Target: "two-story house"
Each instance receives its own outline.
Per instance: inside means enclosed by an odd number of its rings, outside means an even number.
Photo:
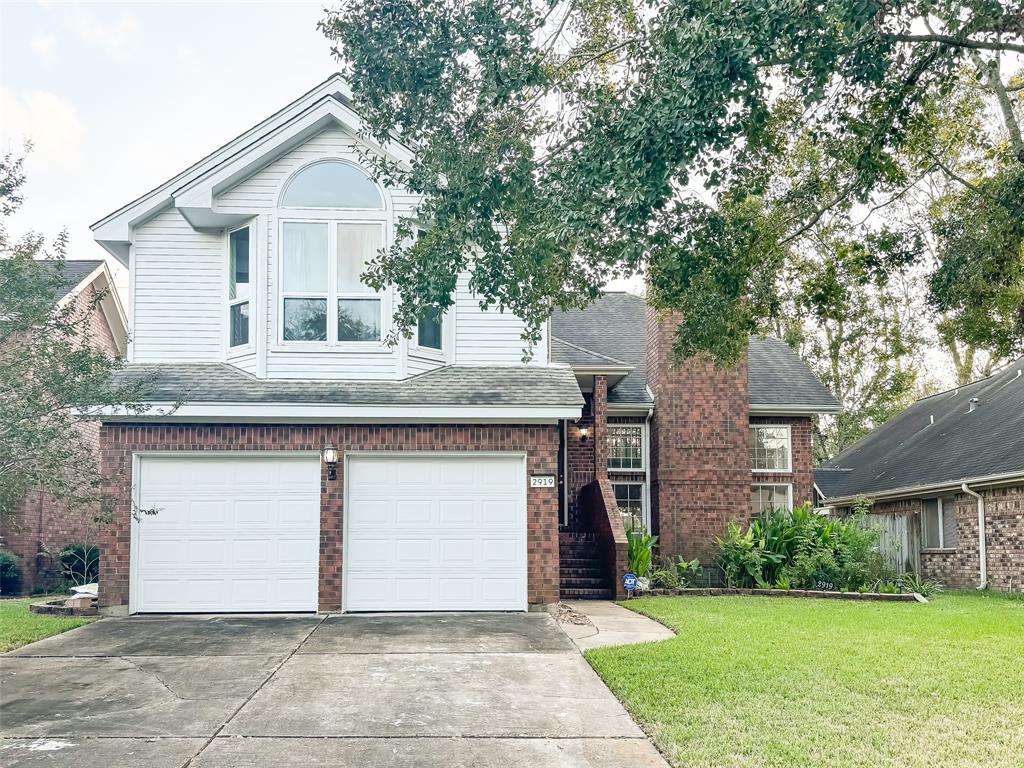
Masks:
[[[665,552],[703,552],[728,518],[748,516],[754,506],[805,501],[811,496],[810,416],[838,406],[784,344],[754,341],[747,363],[727,372],[702,364],[670,365],[668,322],[658,322],[640,298],[613,293],[585,312],[558,314],[525,365],[520,319],[480,305],[463,277],[447,314],[422,318],[412,338],[386,345],[395,291],[375,291],[360,280],[367,260],[394,240],[398,219],[416,214],[416,196],[374,181],[361,161],[364,152],[383,153],[398,163],[410,160],[407,149],[367,142],[343,79],[335,75],[263,122],[93,226],[96,240],[130,269],[128,374],[152,377],[153,409],[142,415],[110,412],[102,419],[102,455],[117,513],[104,538],[100,605],[129,612],[516,610],[558,602],[562,587],[575,596],[606,594],[621,572],[625,525],[643,524],[660,533]],[[580,566],[561,574],[562,559]]]

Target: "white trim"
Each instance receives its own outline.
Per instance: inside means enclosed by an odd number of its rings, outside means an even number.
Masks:
[[[87,413],[107,421],[160,421],[166,423],[186,422],[191,420],[235,422],[250,421],[271,423],[298,420],[326,423],[354,422],[359,423],[385,422],[434,423],[538,424],[553,423],[560,419],[579,419],[582,407],[566,405],[467,406],[463,405],[449,406],[376,404],[372,405],[350,405],[327,403],[238,403],[186,402],[175,409],[172,402],[148,402],[149,410],[141,414],[127,408],[108,406]]]
[[[922,498],[921,513],[922,532],[921,539],[921,553],[951,552],[956,550],[956,546],[949,546],[945,540],[945,522],[946,510],[944,504],[944,496],[931,496]],[[936,503],[936,507],[938,514],[938,535],[939,543],[938,547],[930,547],[926,545],[925,503],[934,499]],[[952,512],[955,526],[956,515],[955,496],[946,498],[953,498],[953,508]]]
[[[467,459],[486,457],[521,458],[522,463],[523,503],[523,517],[525,528],[523,534],[526,550],[524,560],[522,610],[527,612],[529,605],[529,505],[528,454],[523,451],[451,451],[359,450],[351,451],[345,450],[342,457],[343,509],[349,509],[349,479],[351,475],[349,469],[350,457],[415,457],[419,458],[442,457],[457,457]],[[342,580],[341,613],[347,613],[347,570],[348,558],[342,557]],[[342,548],[347,547],[350,516],[343,513]]]
[[[639,467],[623,468],[607,466],[607,473],[647,473],[648,460],[646,448],[649,444],[646,437],[647,431],[647,423],[606,423],[608,433],[605,438],[610,440],[612,429],[619,428],[635,428],[640,429],[640,457],[641,463]],[[610,463],[611,458],[609,448],[608,457]]]
[[[748,407],[749,413],[754,415],[793,416],[800,415],[835,414],[843,411],[843,407],[839,405],[829,406],[809,406],[805,404],[764,404],[750,403]]]
[[[754,467],[753,445],[751,444],[749,449],[752,471],[755,475],[760,474],[793,474],[793,457],[792,434],[792,426],[788,424],[774,423],[760,423],[748,425],[751,430],[763,428],[784,429],[787,435],[787,447],[786,454],[787,466],[785,469],[761,468]],[[751,438],[750,433],[748,430],[748,438]]]
[[[258,306],[256,301],[259,285],[254,279],[257,272],[254,252],[259,236],[255,218],[237,227],[226,229],[224,233],[225,243],[225,253],[223,289],[223,301],[225,318],[224,325],[224,359],[229,360],[251,355],[256,352],[255,329],[258,325],[257,318]],[[231,250],[231,235],[247,228],[249,232],[248,258],[249,264],[249,291],[245,298],[230,299],[230,285],[232,277]],[[249,312],[247,334],[248,340],[245,345],[231,346],[231,310],[235,305],[249,304]]]
[[[384,214],[390,211],[392,206],[390,196],[384,188],[365,171],[363,167],[347,158],[326,156],[311,160],[294,169],[285,179],[279,188],[275,204],[278,211],[310,211],[323,212],[329,214],[335,212],[344,213],[348,212],[357,213],[368,211]],[[283,200],[290,186],[297,177],[313,166],[326,163],[338,163],[346,165],[356,170],[363,175],[366,179],[377,191],[382,204],[380,208],[322,206],[303,207],[285,206]]]
[[[905,486],[884,490],[846,496],[828,497],[823,496],[821,500],[831,506],[846,506],[861,498],[865,498],[875,501],[889,500],[899,498],[921,498],[934,496],[944,491],[951,491],[958,492],[961,488],[961,483],[966,483],[970,485],[1010,485],[1018,483],[1024,484],[1024,469],[1010,472],[965,478],[938,483],[915,486]]]
[[[787,509],[793,509],[793,483],[777,482],[751,482],[751,489],[765,487],[785,487],[787,490]],[[755,512],[751,509],[752,514],[759,514],[759,512]]]

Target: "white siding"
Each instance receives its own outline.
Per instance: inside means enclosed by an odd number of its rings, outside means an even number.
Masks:
[[[517,316],[500,312],[494,305],[485,311],[480,308],[478,299],[469,289],[469,275],[461,275],[457,285],[456,304],[456,365],[521,365],[526,344],[521,336],[525,324]],[[534,351],[530,364],[547,365],[547,341],[545,337]]]
[[[134,301],[134,361],[139,362],[190,361],[202,362],[223,360],[224,350],[224,256],[222,235],[196,232],[176,210],[168,209],[136,229],[133,249]]]

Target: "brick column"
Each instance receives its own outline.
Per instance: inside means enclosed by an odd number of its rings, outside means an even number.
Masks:
[[[608,433],[607,408],[608,393],[607,378],[600,375],[594,377],[593,408],[594,473],[595,480],[607,479],[608,451],[607,437]]]

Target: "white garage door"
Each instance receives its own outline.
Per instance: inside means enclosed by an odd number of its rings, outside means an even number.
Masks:
[[[207,454],[199,456],[143,456],[139,458],[138,497],[142,509],[158,509],[157,515],[142,515],[133,523],[131,605],[134,612],[248,612],[316,610],[319,553],[320,485],[319,457],[248,456]]]
[[[486,610],[525,610],[527,606],[526,561],[526,462],[522,455],[459,455],[405,456],[387,454],[349,457],[346,473],[347,490],[343,588],[346,611]]]

